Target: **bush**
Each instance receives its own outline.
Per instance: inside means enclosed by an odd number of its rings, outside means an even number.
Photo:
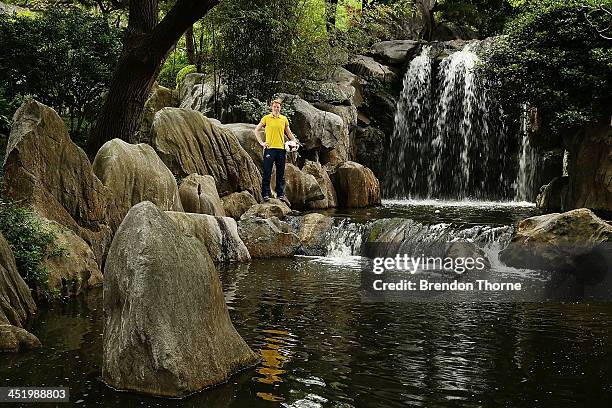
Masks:
[[[52,106],[66,121],[74,141],[83,143],[89,126],[97,118],[102,95],[108,88],[114,67],[121,50],[120,31],[109,24],[104,18],[89,14],[77,8],[62,8],[53,8],[33,17],[0,15],[0,42],[2,49],[0,56],[0,69],[4,84],[5,97],[10,100],[20,95],[25,96],[29,95],[45,104]]]
[[[542,120],[542,127],[557,136],[586,123],[609,119],[612,108],[612,79],[610,75],[612,68],[612,52],[610,42],[597,33],[596,27],[601,28],[609,27],[610,16],[598,10],[611,2],[604,0],[582,1],[546,0],[538,1],[532,0],[527,3],[519,16],[507,26],[506,35],[487,53],[483,69],[493,85],[493,90],[504,104],[507,111],[517,111],[521,104],[526,103],[536,107]]]
[[[187,65],[179,71],[178,72],[176,76],[176,86],[177,90],[181,86],[185,79],[188,74],[197,72],[196,71],[196,66],[194,65]]]
[[[55,235],[46,229],[39,218],[29,209],[21,207],[7,199],[0,197],[0,230],[6,239],[14,255],[18,270],[28,286],[41,294],[45,299],[50,300],[55,298],[60,294],[50,290],[48,283],[48,270],[44,261],[48,256],[60,256],[64,253],[63,249],[55,244]]]
[[[178,88],[178,83],[177,81],[178,73],[189,65],[186,52],[183,50],[176,50],[169,55],[161,69],[157,79],[158,84],[171,89]]]

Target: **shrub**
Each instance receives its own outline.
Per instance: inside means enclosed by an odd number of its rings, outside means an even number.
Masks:
[[[161,69],[157,79],[158,84],[171,89],[178,88],[178,74],[184,69],[189,66],[194,66],[189,64],[185,50],[176,50],[169,55]],[[186,74],[182,75],[181,82],[186,75]]]
[[[45,263],[45,259],[50,256],[61,256],[65,250],[55,244],[55,235],[46,228],[40,219],[30,209],[22,207],[7,199],[0,197],[0,230],[9,244],[14,255],[18,270],[29,287],[37,290],[45,299],[50,300],[55,298],[59,295],[49,289],[48,282],[48,270]]]
[[[178,90],[184,81],[186,76],[191,73],[195,73],[196,69],[195,65],[187,65],[179,71],[178,72],[176,76],[176,87]]]

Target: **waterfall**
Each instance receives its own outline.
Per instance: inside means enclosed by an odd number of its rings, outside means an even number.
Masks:
[[[394,132],[390,141],[389,157],[392,164],[383,185],[383,194],[388,198],[488,199],[492,200],[509,199],[514,196],[516,166],[513,159],[516,147],[503,120],[504,114],[489,94],[483,78],[478,75],[476,69],[480,60],[475,51],[483,45],[478,40],[467,43],[462,49],[443,58],[439,63],[431,46],[424,47],[420,55],[412,60],[404,78],[404,86],[397,106]]]
[[[535,196],[534,184],[535,182],[535,170],[537,167],[537,156],[535,150],[531,146],[529,140],[529,133],[528,129],[529,123],[528,110],[526,105],[523,105],[521,120],[521,130],[522,140],[519,161],[519,167],[516,186],[516,201],[535,201]]]
[[[363,238],[367,225],[365,224],[352,222],[348,219],[343,219],[338,222],[338,224],[333,226],[327,236],[327,257],[342,258],[361,255],[361,249]]]

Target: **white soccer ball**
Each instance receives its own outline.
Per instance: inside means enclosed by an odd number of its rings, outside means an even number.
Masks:
[[[295,141],[291,140],[285,142],[285,150],[288,152],[294,152],[298,150],[299,148],[299,143]]]

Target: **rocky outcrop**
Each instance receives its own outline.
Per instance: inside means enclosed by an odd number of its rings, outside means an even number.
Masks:
[[[608,124],[601,124],[588,126],[576,136],[571,151],[568,171],[570,176],[568,188],[567,200],[568,208],[577,208],[584,207],[612,215],[612,127]]]
[[[354,89],[353,96],[350,103],[358,108],[362,105],[363,101],[363,97],[362,80],[357,76],[346,69],[342,67],[338,67],[330,74],[329,81],[333,82],[342,87],[347,88],[351,87]]]
[[[22,7],[20,7],[16,5],[0,2],[0,14],[6,14],[11,15],[17,13],[27,12],[28,10]]]
[[[226,215],[235,219],[239,219],[248,209],[257,204],[257,202],[253,196],[247,191],[243,191],[230,194],[226,196],[222,197],[223,204]]]
[[[233,218],[225,217],[217,217],[209,215],[177,212],[169,212],[165,212],[177,225],[183,234],[197,239],[208,251],[214,263],[227,262],[248,262],[251,258],[248,251],[238,234],[237,223]]]
[[[360,55],[356,55],[351,58],[345,67],[351,72],[364,78],[373,78],[388,83],[394,82],[397,78],[397,74],[389,67],[376,61],[371,57]]]
[[[245,123],[232,123],[220,126],[231,131],[236,137],[242,147],[249,155],[257,167],[261,174],[263,174],[263,150],[255,138],[254,131],[257,125]]]
[[[528,218],[519,223],[512,237],[511,242],[500,254],[500,260],[510,266],[522,268],[541,269],[556,271],[568,271],[572,272],[580,268],[581,263],[595,256],[609,254],[612,247],[612,225],[599,218],[591,211],[587,209],[576,209],[565,213],[555,213]]]
[[[216,84],[204,74],[198,73],[191,73],[186,76],[179,90],[180,103],[178,107],[198,111],[207,116],[215,116],[215,93],[218,105],[222,107],[227,91],[227,86],[223,84]]]
[[[418,41],[412,40],[391,40],[389,41],[384,41],[376,43],[372,45],[370,53],[374,58],[386,63],[393,65],[402,65],[414,55],[420,44]]]
[[[76,297],[85,291],[102,285],[103,279],[102,272],[95,261],[95,257],[91,249],[82,239],[69,229],[54,221],[42,220],[44,227],[55,236],[55,245],[61,249],[61,254],[54,256],[49,256],[44,260],[48,271],[48,290],[63,297]]]
[[[0,324],[9,324],[20,327],[24,324],[26,320],[36,312],[36,305],[31,295],[30,290],[18,272],[13,253],[3,235],[0,232]]]
[[[329,152],[329,164],[337,164],[354,159],[355,133],[357,126],[357,109],[354,105],[346,106],[341,106],[324,103],[315,103],[314,106],[319,109],[324,111],[333,113],[340,117],[343,122],[343,126],[341,134],[339,135],[337,144],[335,148]]]
[[[255,362],[257,358],[237,332],[231,323],[217,272],[206,248],[197,239],[187,237],[170,217],[150,202],[143,202],[131,208],[113,239],[105,269],[104,302],[105,319],[103,340],[102,379],[115,389],[168,397],[181,397],[227,380],[230,375]]]
[[[18,109],[13,118],[14,122],[8,142],[4,164],[4,190],[7,196],[31,208],[42,217],[55,221],[69,228],[86,241],[92,248],[97,262],[101,264],[110,244],[111,231],[108,225],[109,219],[112,215],[107,207],[112,200],[111,194],[96,176],[84,151],[72,142],[63,121],[54,110],[34,100],[28,100]]]
[[[569,178],[570,177],[565,176],[561,177],[558,177],[554,179],[548,184],[542,187],[540,193],[537,195],[536,202],[537,207],[547,212],[557,212],[562,211],[568,206],[566,201]]]
[[[346,162],[336,167],[330,177],[334,185],[336,191],[338,204],[339,207],[360,208],[380,204],[381,200],[380,195],[380,187],[379,182],[370,169],[358,163],[352,162]]]
[[[215,180],[212,176],[203,176],[196,174],[191,174],[180,182],[179,194],[184,211],[191,213],[207,214],[217,216],[224,217],[225,215],[223,204],[217,192]]]
[[[240,221],[238,224],[238,230],[239,234],[249,251],[252,258],[292,257],[297,252],[300,247],[300,240],[298,236],[292,232],[290,225],[281,221],[277,217],[265,218],[250,217]]]
[[[324,198],[320,200],[316,200],[308,202],[308,208],[313,209],[325,209],[337,207],[337,199],[335,189],[331,180],[325,168],[320,163],[307,160],[302,169],[302,172],[313,176],[320,187],[324,195]]]
[[[143,201],[151,201],[164,210],[183,211],[175,178],[153,149],[148,144],[129,144],[117,138],[107,142],[101,147],[96,156],[93,165],[95,173],[108,189],[112,192],[115,199],[114,205],[116,209],[110,223],[115,231],[131,207]]]
[[[327,235],[333,225],[333,218],[317,213],[310,213],[303,216],[300,222],[298,233],[298,236],[302,245],[301,253],[305,255],[322,256],[326,255],[327,247]]]
[[[356,139],[355,143],[356,149],[356,161],[371,169],[377,178],[382,178],[386,163],[384,155],[385,139],[385,133],[381,130],[371,126],[363,128],[358,128],[356,135]]]
[[[219,194],[223,196],[233,192],[248,190],[257,200],[261,199],[261,176],[253,161],[240,144],[232,131],[216,125],[200,113],[193,110],[173,108],[164,108],[156,114],[151,134],[153,147],[175,176],[184,177],[193,173],[212,176],[215,180]]]
[[[290,82],[282,83],[281,87],[285,93],[296,95],[312,103],[325,103],[335,105],[351,105],[355,96],[355,88],[350,84],[333,81],[321,81],[303,80],[299,82]]]
[[[16,352],[34,349],[40,347],[41,344],[38,338],[24,329],[8,324],[0,324],[0,352]]]
[[[304,149],[309,150],[324,148],[327,149],[333,149],[338,145],[341,138],[344,125],[342,118],[335,114],[318,109],[306,101],[294,95],[280,94],[279,97],[283,102],[292,106],[295,113],[292,118],[291,129],[298,137]]]
[[[291,207],[295,209],[302,209],[306,208],[308,203],[325,198],[323,191],[314,176],[303,172],[295,165],[287,163],[285,167],[285,195],[291,204]],[[274,191],[276,184],[276,169],[274,168],[272,173],[271,184],[271,190]]]
[[[176,96],[171,89],[161,86],[155,83],[152,89],[149,97],[145,103],[140,128],[137,137],[133,142],[138,143],[145,143],[150,144],[150,132],[155,114],[164,107],[175,107],[178,103]]]
[[[260,204],[256,204],[249,208],[240,218],[242,220],[255,217],[263,218],[267,218],[276,217],[282,219],[286,216],[291,213],[291,209],[282,201],[278,199],[270,199],[269,201]]]

